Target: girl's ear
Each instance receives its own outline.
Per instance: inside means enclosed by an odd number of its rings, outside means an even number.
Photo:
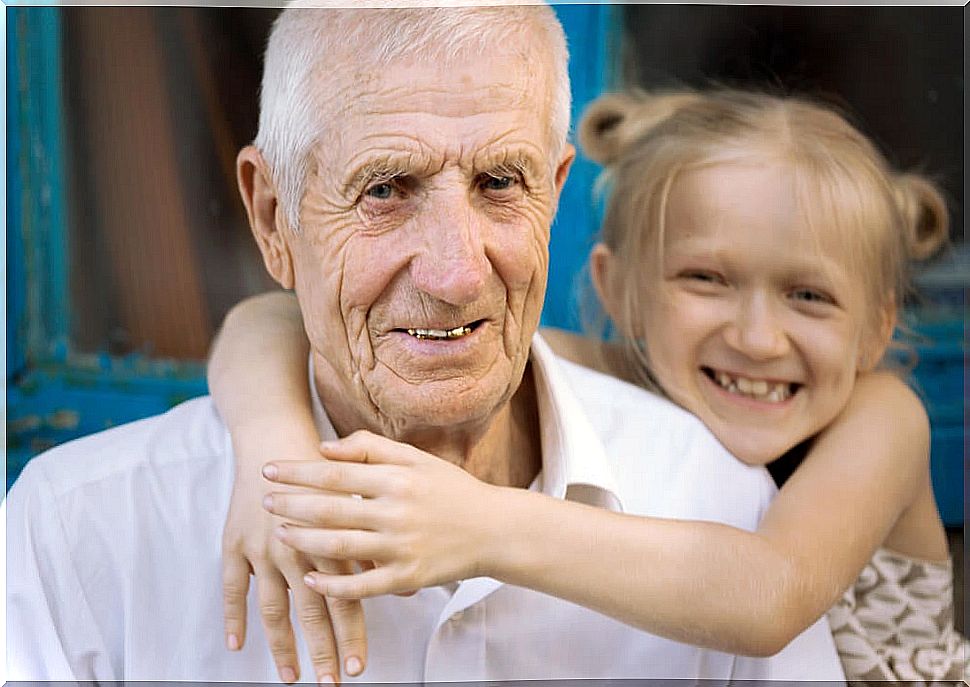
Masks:
[[[892,339],[897,322],[897,312],[895,296],[890,295],[881,310],[876,330],[868,335],[860,348],[857,368],[861,372],[868,372],[875,368],[881,361]]]
[[[626,328],[623,322],[622,314],[621,295],[616,287],[617,279],[620,275],[617,272],[617,260],[610,248],[600,241],[593,248],[590,254],[590,276],[598,298],[603,309],[618,329],[626,334]]]

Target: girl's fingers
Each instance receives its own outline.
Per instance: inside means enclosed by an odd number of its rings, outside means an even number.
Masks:
[[[243,647],[246,635],[247,597],[249,588],[250,566],[245,557],[239,553],[224,550],[223,561],[223,603],[225,638],[226,647],[231,651],[238,651]]]
[[[295,682],[299,677],[299,665],[289,611],[289,596],[286,582],[281,573],[274,567],[262,567],[255,570],[261,615],[266,635],[281,681],[289,684]]]
[[[361,602],[356,599],[346,599],[327,597],[326,602],[329,609],[331,621],[340,659],[345,673],[350,676],[357,676],[365,669],[367,654],[367,641],[364,611]],[[314,558],[314,563],[318,570],[326,574],[336,574],[349,573],[353,567],[349,562],[326,561]],[[317,595],[302,579],[301,583],[307,593]]]
[[[356,561],[360,571],[354,574],[360,575],[360,573],[375,569],[378,566],[372,561]],[[394,592],[397,596],[407,597],[412,596],[419,590],[415,589],[408,589],[410,590]],[[322,570],[319,566],[316,570]]]
[[[330,615],[328,605],[324,598],[306,587],[302,580],[305,571],[294,570],[292,574],[287,573],[286,578],[292,593],[292,600],[303,634],[318,684],[339,683],[341,673],[335,637],[334,619]]]
[[[400,593],[406,590],[408,585],[398,581],[392,567],[388,566],[379,566],[360,573],[339,575],[310,572],[304,578],[306,584],[317,593],[336,599],[360,599],[385,594]]]
[[[328,605],[333,623],[335,635],[344,672],[349,676],[355,677],[361,674],[366,667],[367,647],[365,620],[362,606],[359,600],[324,597]],[[316,593],[311,589],[307,587],[308,593]]]
[[[314,461],[275,461],[264,466],[262,472],[264,477],[272,482],[348,494],[359,494],[369,498],[386,491],[389,466],[371,466],[346,462],[316,460]]]
[[[373,464],[410,465],[419,460],[424,454],[410,445],[399,443],[385,437],[363,430],[359,430],[342,439],[334,441],[325,441],[320,444],[320,451],[326,458],[339,461]]]
[[[358,499],[343,495],[328,495],[316,493],[304,494],[274,492],[265,496],[263,504],[266,510],[285,519],[325,528],[374,529],[380,524],[372,501]]]
[[[355,530],[335,530],[303,527],[286,524],[277,529],[276,536],[286,544],[297,550],[310,555],[339,560],[382,560],[388,557],[389,548],[384,536],[374,532]]]

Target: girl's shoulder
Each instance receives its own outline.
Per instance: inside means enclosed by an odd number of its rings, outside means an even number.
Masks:
[[[881,423],[903,423],[903,428],[912,431],[929,430],[929,422],[925,406],[915,391],[897,374],[888,370],[877,370],[859,376],[850,398],[849,403],[842,415],[858,414]]]

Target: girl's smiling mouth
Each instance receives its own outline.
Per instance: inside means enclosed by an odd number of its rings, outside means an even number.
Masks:
[[[782,403],[788,400],[800,389],[801,385],[797,383],[762,379],[755,379],[704,366],[700,369],[708,379],[727,392],[765,403]]]

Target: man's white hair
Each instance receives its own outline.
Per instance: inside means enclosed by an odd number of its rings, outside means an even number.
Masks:
[[[316,80],[320,74],[337,71],[350,50],[379,65],[414,57],[445,62],[460,56],[500,54],[517,45],[525,52],[539,40],[544,42],[548,51],[549,96],[551,169],[556,167],[568,136],[571,100],[565,35],[553,10],[543,3],[529,6],[503,1],[452,0],[449,6],[417,0],[348,3],[295,0],[276,19],[267,45],[262,82],[258,133],[254,143],[268,164],[288,226],[297,231],[311,152],[326,126],[323,111],[325,94]],[[310,8],[330,8],[317,13]]]

